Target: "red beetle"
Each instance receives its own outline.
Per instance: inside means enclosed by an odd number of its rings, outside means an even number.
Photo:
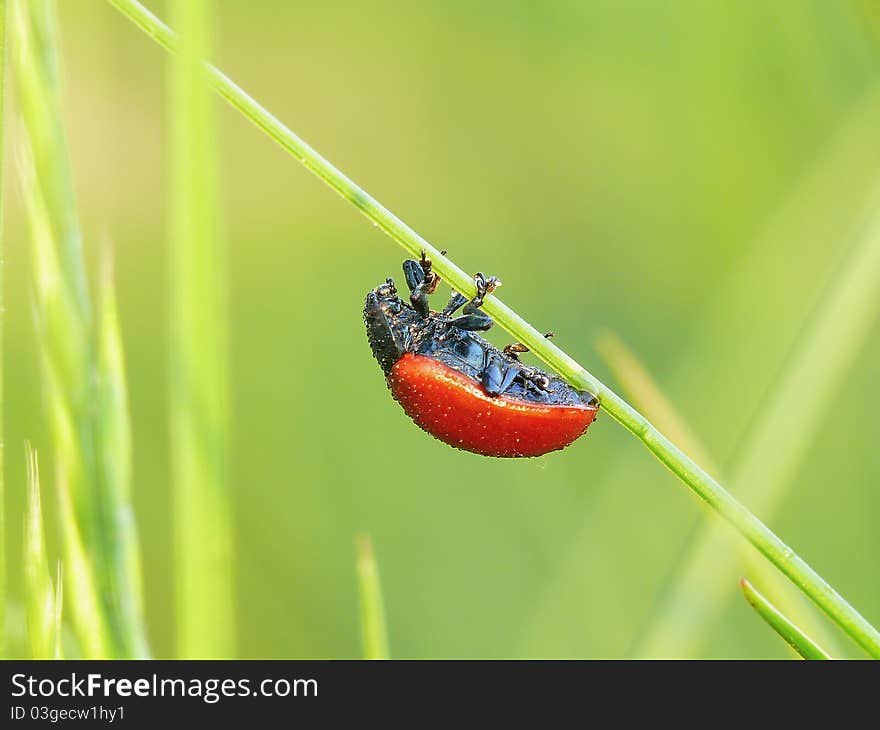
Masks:
[[[410,293],[410,304],[401,301],[392,278],[368,293],[363,314],[372,351],[385,373],[391,393],[417,425],[440,440],[455,447],[483,455],[502,457],[533,457],[564,448],[584,433],[595,418],[600,404],[592,393],[575,389],[559,377],[521,363],[517,354],[528,350],[519,343],[498,350],[475,332],[488,330],[494,321],[480,309],[485,296],[501,283],[496,278],[475,274],[476,294],[471,300],[454,291],[446,307],[438,313],[430,310],[427,297],[434,292],[439,281],[423,251],[420,261],[407,260],[402,264]]]

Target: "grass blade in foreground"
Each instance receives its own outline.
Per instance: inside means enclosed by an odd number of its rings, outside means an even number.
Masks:
[[[381,660],[390,658],[379,572],[370,538],[366,534],[358,537],[356,548],[357,552],[356,562],[361,613],[361,622],[363,653],[365,659]]]
[[[3,379],[2,366],[2,358],[0,358],[0,657],[4,657],[6,653],[6,575],[5,524],[4,462],[3,418],[4,404],[2,386]],[[6,0],[0,0],[0,355],[3,351],[3,303],[4,299],[3,266],[4,254],[2,234],[3,230],[2,210],[3,206],[2,186],[3,168],[3,141],[6,53]]]
[[[144,632],[137,613],[126,610],[140,599],[130,581],[130,508],[126,487],[116,482],[121,471],[108,463],[100,439],[116,428],[107,420],[126,421],[127,413],[111,413],[113,406],[95,407],[102,399],[97,385],[103,374],[98,365],[96,336],[66,149],[58,84],[54,6],[49,0],[15,1],[12,14],[19,104],[25,128],[20,169],[24,199],[30,231],[36,318],[40,348],[45,411],[53,441],[68,600],[82,653],[95,658],[140,656]],[[126,453],[117,453],[113,460],[128,458]]]
[[[226,475],[227,419],[226,326],[223,292],[225,277],[219,234],[216,184],[214,99],[203,81],[202,59],[209,49],[209,17],[207,0],[176,0],[172,6],[183,33],[182,53],[171,64],[170,90],[171,248],[171,377],[172,491],[174,495],[178,652],[184,658],[234,657],[234,610],[232,513]]]
[[[747,579],[744,578],[739,582],[746,599],[756,611],[768,624],[779,635],[804,659],[815,660],[823,660],[832,659],[829,655],[757,591]]]
[[[142,580],[138,544],[138,532],[133,510],[131,493],[132,469],[132,450],[126,376],[110,254],[108,249],[104,255],[99,291],[96,405],[97,413],[97,435],[96,444],[100,475],[106,476],[108,501],[116,515],[118,541],[114,548],[119,562],[119,569],[124,575],[128,587],[116,599],[116,609],[131,633],[129,639],[134,655],[144,657],[149,655],[143,612]]]
[[[71,613],[83,654],[89,658],[105,658],[116,655],[108,624],[99,596],[94,568],[82,533],[89,516],[77,512],[74,506],[86,489],[82,454],[75,436],[75,419],[70,394],[63,381],[64,373],[72,373],[84,366],[81,360],[81,322],[68,302],[69,291],[63,283],[46,205],[35,177],[35,171],[27,147],[22,146],[19,170],[30,229],[35,286],[38,336],[39,340],[44,407],[56,451],[56,467],[55,472],[64,558],[69,567],[68,573]]]
[[[60,629],[58,594],[51,578],[46,549],[41,503],[39,469],[36,451],[26,443],[28,494],[25,522],[23,560],[25,579],[25,607],[31,658],[44,659],[54,657],[59,643],[58,633]]]
[[[55,597],[54,632],[54,638],[55,640],[53,658],[58,659],[63,658],[62,632],[63,596],[63,570],[61,560],[57,565],[55,584],[56,590]]]
[[[801,558],[756,517],[637,411],[495,296],[491,295],[485,299],[484,309],[502,327],[575,386],[589,390],[597,395],[604,410],[635,436],[671,471],[763,554],[869,653],[880,659],[880,633]],[[423,249],[433,260],[435,270],[454,288],[463,293],[475,292],[471,277],[302,140],[292,131],[216,68],[207,66],[210,82],[219,94],[327,184],[352,203],[414,257]],[[174,52],[179,44],[173,31],[136,0],[108,0],[162,46]]]

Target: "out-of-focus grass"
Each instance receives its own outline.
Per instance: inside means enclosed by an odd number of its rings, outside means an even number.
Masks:
[[[840,263],[840,251],[858,232],[855,224],[873,202],[878,158],[871,147],[880,110],[876,94],[872,93],[855,105],[838,133],[760,235],[747,256],[716,295],[709,310],[699,316],[692,344],[679,353],[678,370],[669,381],[697,418],[699,429],[726,446],[720,450],[722,464],[730,462],[740,433],[754,434],[754,420],[767,416],[761,395],[774,390],[780,372],[785,375],[792,359],[788,350],[794,347],[794,334],[806,328],[819,299],[816,292]],[[570,547],[561,568],[554,568],[525,643],[534,651],[538,636],[546,634],[545,626],[563,620],[565,602],[588,603],[590,588],[597,580],[623,580],[619,570],[593,565],[598,574],[584,578],[582,560],[599,546],[622,537],[617,526],[604,527],[589,515]],[[667,614],[680,629],[663,635],[664,648],[654,647],[658,654],[679,656],[688,653],[689,624],[703,599],[702,587],[694,587],[693,603],[681,602]],[[624,454],[617,465],[596,489],[600,491],[596,512],[614,509],[607,503],[614,499],[622,486],[648,477]],[[620,627],[620,640],[632,642],[635,633],[643,634],[634,651],[641,655],[649,638],[635,616],[630,627]],[[806,436],[806,430],[819,424],[802,423],[803,412],[796,402],[788,415],[797,420],[795,440]],[[664,596],[675,587],[661,571],[654,589],[655,596]],[[702,555],[704,575],[711,573],[718,564],[709,553],[693,553]],[[657,606],[654,602],[643,608],[650,626],[656,626]],[[707,380],[703,374],[708,362],[716,363],[716,378]],[[765,304],[774,286],[785,295],[773,298],[773,308]],[[721,592],[732,590],[736,576],[729,573]],[[643,523],[631,525],[623,536],[647,529]],[[762,488],[766,481],[759,474],[753,488]],[[687,559],[679,547],[673,560]],[[550,651],[569,655],[564,647]],[[755,513],[764,514],[760,500]]]
[[[170,216],[171,444],[176,563],[177,646],[181,657],[227,657],[235,655],[234,539],[229,488],[227,481],[228,388],[224,250],[220,242],[214,100],[205,81],[201,59],[210,54],[211,18],[209,0],[175,0],[170,10],[181,35],[180,54],[171,61],[168,118],[170,126],[169,164],[171,173],[169,195]]]
[[[67,293],[62,285],[45,203],[35,180],[33,164],[27,148],[21,150],[20,177],[29,219],[37,299],[39,303],[37,323],[41,347],[43,397],[56,451],[56,489],[58,497],[64,559],[68,566],[69,598],[72,618],[76,626],[82,652],[89,657],[107,657],[115,654],[102,608],[90,553],[85,542],[84,529],[85,521],[77,511],[75,504],[87,500],[89,496],[79,482],[83,477],[74,418],[61,381],[62,374],[51,350],[49,323],[52,317],[58,320],[55,344],[60,344],[62,354],[75,357],[76,353],[65,335],[76,333],[79,323],[69,316],[74,309],[66,306]],[[79,495],[72,492],[75,484],[81,489]],[[81,365],[75,362],[66,365]]]
[[[105,251],[99,286],[99,297],[95,402],[96,418],[96,446],[99,478],[106,479],[106,486],[102,491],[107,509],[115,516],[115,540],[109,540],[109,549],[114,552],[115,569],[124,580],[124,588],[114,597],[115,607],[127,632],[130,651],[136,656],[145,656],[149,653],[143,613],[143,594],[138,532],[131,499],[132,448],[127,387],[111,255],[109,247]]]
[[[371,541],[368,535],[360,535],[357,541],[356,550],[356,565],[361,615],[361,627],[363,654],[364,659],[381,660],[390,658],[384,608],[378,567]]]
[[[796,625],[783,614],[759,592],[755,588],[747,579],[743,578],[739,583],[746,599],[764,621],[791,646],[793,650],[805,659],[820,660],[832,658]]]
[[[846,235],[853,239],[853,247],[845,262],[816,302],[814,312],[807,324],[801,341],[761,409],[743,452],[732,472],[733,492],[765,519],[772,519],[792,486],[792,476],[823,425],[824,418],[857,355],[861,351],[880,312],[880,198],[871,197],[866,213]],[[689,653],[696,647],[732,590],[735,555],[729,542],[729,535],[717,525],[706,521],[684,552],[669,589],[665,589],[661,603],[649,618],[649,627],[636,652],[641,656],[671,656]]]
[[[60,585],[53,584],[47,554],[41,503],[41,492],[37,452],[27,443],[26,452],[28,483],[27,488],[28,506],[25,518],[25,541],[23,559],[26,582],[26,616],[31,658],[41,659],[55,657],[59,655],[62,607],[61,602]]]
[[[597,350],[608,364],[629,399],[677,443],[694,455],[697,460],[713,473],[719,472],[702,443],[668,399],[645,367],[617,336],[607,331],[599,337],[596,344]],[[794,590],[781,575],[759,555],[745,545],[738,542],[734,546],[740,559],[750,574],[759,576],[762,583],[771,586],[776,602],[782,604],[787,614],[802,624],[815,624],[813,632],[820,632],[826,644],[833,645],[833,640],[827,630],[827,622],[817,622],[815,612],[809,609],[803,596]],[[698,636],[707,631],[711,622],[707,616],[704,626],[694,620],[689,624],[690,630]],[[695,526],[695,533],[703,520],[712,520],[719,530],[723,530],[715,515],[704,508],[702,516]],[[665,582],[658,593],[657,603],[662,605],[667,592],[674,587]],[[636,647],[643,638],[637,630],[634,643]],[[673,584],[676,576],[674,571],[672,575]]]
[[[629,400],[676,443],[708,471],[716,474],[719,470],[710,457],[706,448],[669,400],[645,367],[636,356],[621,340],[617,335],[609,331],[605,331],[596,339],[596,350],[608,365]]]
[[[6,562],[7,558],[5,520],[5,483],[3,425],[3,375],[2,358],[0,358],[0,657],[5,656],[7,643],[6,626],[6,607],[7,599]],[[0,0],[0,353],[3,353],[3,321],[4,281],[3,258],[4,253],[3,238],[3,186],[4,112],[6,56],[6,25],[7,5],[6,0]]]
[[[861,204],[866,169],[875,174],[877,114],[872,111],[810,195],[790,195],[823,164],[830,141],[876,82],[876,59],[866,54],[857,26],[837,0],[732,3],[535,3],[334,2],[308,5],[258,0],[245,4],[218,3],[216,61],[282,118],[294,120],[307,138],[472,270],[501,274],[509,300],[588,363],[595,330],[610,327],[631,342],[716,459],[726,467],[801,325],[804,303],[839,254],[841,231]],[[222,111],[224,210],[230,248],[230,318],[234,363],[231,430],[241,654],[248,657],[353,656],[360,648],[350,536],[366,528],[381,547],[383,590],[394,611],[394,656],[619,656],[627,648],[697,511],[690,498],[671,492],[654,464],[603,419],[573,448],[534,462],[500,463],[445,449],[413,428],[389,397],[364,340],[359,310],[365,290],[399,271],[400,256],[371,228],[234,115]],[[173,550],[168,539],[167,328],[166,141],[163,56],[103,3],[62,3],[65,111],[84,230],[109,228],[118,247],[117,270],[135,438],[135,498],[144,545],[151,637],[160,655],[174,654]],[[852,375],[856,396],[842,399],[798,477],[803,497],[778,514],[782,530],[877,617],[880,593],[853,568],[852,556],[880,551],[871,515],[876,514],[877,428],[874,412],[877,338]],[[8,207],[7,427],[12,444],[29,437],[43,444],[20,212],[14,197]],[[784,656],[786,649],[737,600],[703,649],[713,656]],[[9,482],[23,484],[21,459],[12,459]],[[21,519],[9,524],[14,568]],[[51,478],[54,455],[41,445],[44,472]],[[9,490],[10,515],[20,515],[18,490]],[[10,590],[20,597],[19,570],[10,570]],[[88,235],[86,257],[98,261],[95,237]]]
[[[59,95],[54,6],[49,0],[13,4],[18,99],[25,131],[21,144],[20,178],[30,231],[36,320],[40,350],[43,399],[52,440],[68,599],[82,654],[91,657],[126,657],[143,655],[146,649],[139,607],[140,595],[136,572],[131,572],[137,553],[126,480],[130,478],[130,454],[126,446],[127,418],[121,357],[112,296],[104,295],[96,331],[88,291],[81,240],[68,164]]]

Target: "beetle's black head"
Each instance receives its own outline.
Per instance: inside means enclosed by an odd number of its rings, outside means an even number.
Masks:
[[[364,310],[364,319],[371,348],[373,353],[386,375],[395,363],[405,353],[404,326],[400,319],[405,318],[408,309],[399,298],[393,279],[388,278],[386,282],[369,292],[366,298]]]

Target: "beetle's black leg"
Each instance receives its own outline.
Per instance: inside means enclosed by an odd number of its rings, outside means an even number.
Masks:
[[[412,293],[425,279],[424,272],[419,262],[411,259],[403,261],[403,269],[408,287]]]
[[[407,282],[411,291],[410,300],[416,311],[423,316],[427,317],[430,312],[428,296],[435,291],[440,280],[439,276],[433,272],[431,261],[422,250],[420,261],[408,260],[404,261],[403,267]]]
[[[514,360],[519,361],[518,353],[524,353],[530,351],[528,347],[522,343],[517,342],[512,344],[506,345],[503,349],[504,354]],[[555,333],[551,331],[544,334],[545,339],[550,339],[555,336]]]
[[[480,376],[481,382],[488,395],[495,396],[502,394],[510,387],[520,370],[520,366],[515,363],[510,363],[506,362],[501,358],[495,355],[490,355],[487,364]]]
[[[526,384],[532,386],[539,391],[546,391],[550,385],[550,381],[546,374],[534,368],[526,366],[521,366],[520,374]]]
[[[474,277],[477,293],[467,304],[463,310],[463,315],[450,321],[450,324],[465,330],[474,331],[482,331],[487,330],[493,325],[493,320],[487,315],[479,310],[483,303],[485,296],[493,292],[502,282],[495,277],[486,277],[479,271]]]
[[[544,392],[548,389],[550,382],[547,376],[539,370],[528,366],[522,365],[518,367],[518,372],[526,386],[531,386],[540,392]],[[529,348],[524,344],[517,342],[504,347],[503,352],[506,356],[517,363],[519,363],[519,353],[529,352]],[[553,332],[548,332],[543,336],[548,339],[555,336]]]
[[[493,319],[484,313],[476,311],[457,317],[449,321],[449,323],[461,329],[469,331],[484,331],[490,329],[493,324]],[[466,306],[465,311],[468,311]]]
[[[376,288],[375,293],[376,291],[377,296],[384,298],[397,298],[397,291],[394,280],[391,277],[387,278],[385,283]]]
[[[526,387],[530,386],[535,390],[542,393],[546,393],[550,385],[550,380],[546,374],[535,368],[524,365],[520,367],[519,374]]]
[[[442,310],[441,315],[448,318],[450,316],[459,309],[468,301],[466,297],[460,293],[453,291],[445,308]]]
[[[518,353],[529,352],[529,348],[520,342],[515,343],[506,345],[503,349],[503,353],[513,360],[519,361]]]
[[[482,306],[485,296],[493,292],[496,288],[502,284],[501,280],[496,277],[487,277],[481,272],[477,272],[474,277],[474,280],[477,292],[475,296],[470,303],[476,307]]]

